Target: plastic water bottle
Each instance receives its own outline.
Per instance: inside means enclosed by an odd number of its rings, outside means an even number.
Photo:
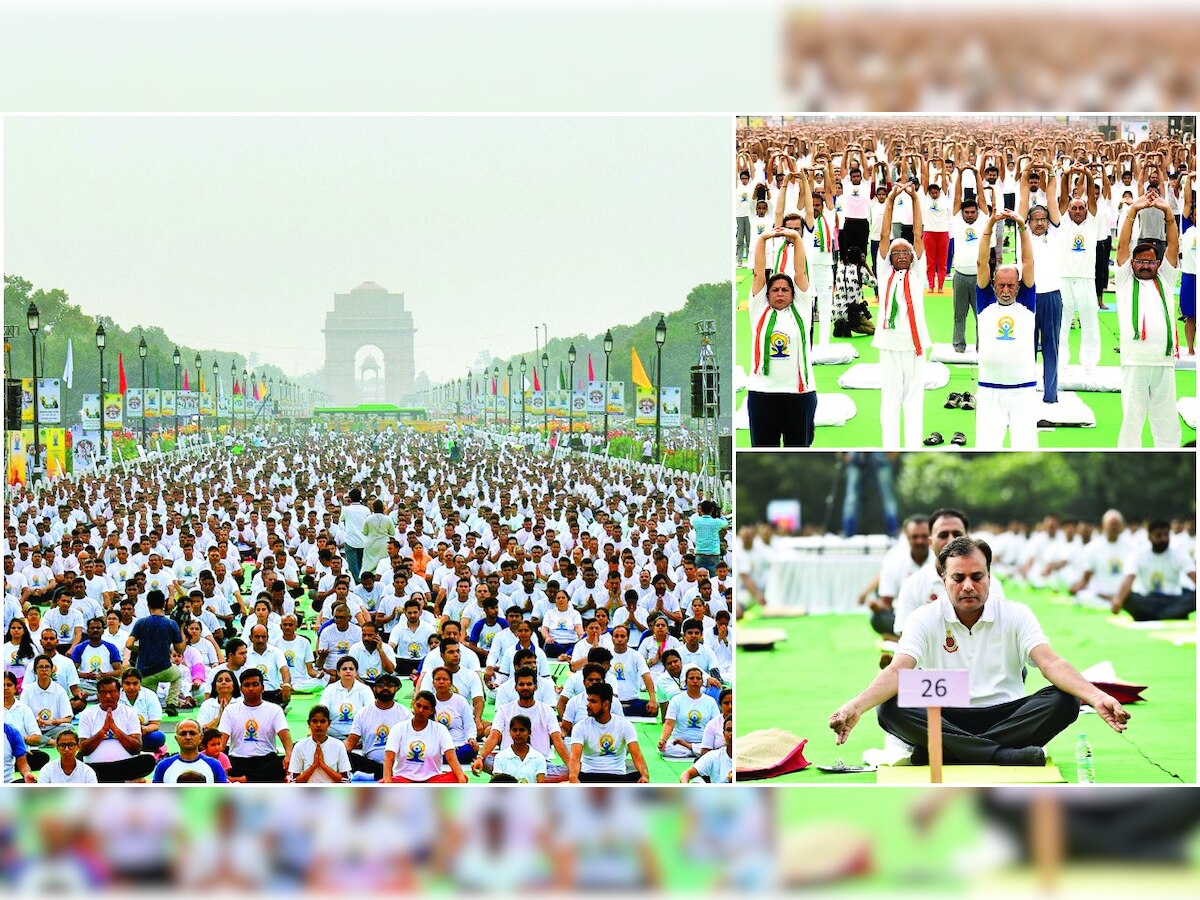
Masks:
[[[1085,733],[1079,733],[1075,751],[1077,771],[1077,783],[1084,784],[1095,784],[1094,760],[1092,748]]]

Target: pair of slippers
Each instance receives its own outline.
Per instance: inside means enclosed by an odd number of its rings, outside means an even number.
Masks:
[[[976,407],[976,399],[971,393],[967,392],[959,393],[955,392],[949,394],[943,408],[950,409],[955,409],[974,410]]]
[[[935,431],[922,442],[926,446],[937,446],[945,443],[945,439],[940,432]],[[955,432],[950,441],[951,445],[966,446],[966,437],[964,433],[960,432]]]

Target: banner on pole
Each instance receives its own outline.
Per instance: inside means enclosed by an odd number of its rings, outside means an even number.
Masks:
[[[231,411],[230,397],[226,394],[223,394],[218,397],[217,404],[217,411],[219,415],[228,416]]]
[[[681,427],[682,387],[667,387],[663,388],[661,394],[662,409],[661,414],[661,425],[665,427]]]
[[[21,378],[21,385],[22,396],[21,405],[21,422],[33,423],[33,378]]]
[[[145,418],[157,418],[161,416],[161,392],[158,388],[152,389],[148,388],[144,390],[144,414]]]
[[[81,413],[81,421],[84,429],[99,431],[100,427],[100,399],[97,393],[82,394]]]
[[[606,395],[606,383],[602,381],[589,381],[587,385],[587,393],[586,412],[590,414],[601,414],[605,411]]]
[[[160,391],[161,399],[160,408],[162,417],[177,415],[176,410],[176,391],[164,389]]]
[[[122,427],[123,409],[121,393],[105,393],[103,407],[104,421],[104,430],[109,431],[118,430]]]
[[[577,416],[586,415],[588,399],[586,390],[576,390],[572,391],[572,415]]]
[[[78,425],[70,428],[71,438],[72,469],[75,474],[88,474],[94,472],[99,452],[100,436],[99,431],[94,429],[90,430]]]
[[[233,411],[239,413],[245,412],[246,406],[246,399],[244,394],[239,393],[233,397]]]
[[[41,462],[46,478],[60,478],[66,474],[66,430],[61,427],[42,428],[39,423]]]
[[[625,386],[624,382],[612,382],[608,382],[607,399],[607,413],[612,414],[624,415],[625,411]]]
[[[131,388],[127,390],[125,397],[125,414],[128,419],[143,419],[144,405],[143,390]]]
[[[215,408],[213,400],[213,393],[206,391],[200,395],[199,404],[199,414],[208,416],[215,415]]]
[[[538,414],[544,414],[546,406],[545,392],[538,390],[530,392],[529,408],[531,413]]]
[[[655,425],[655,388],[636,385],[636,413],[635,424],[639,426]]]
[[[61,397],[61,379],[53,378],[43,378],[38,381],[38,414],[39,426],[43,424],[57,424],[62,422]]]
[[[8,462],[6,472],[6,482],[9,487],[25,487],[28,472],[26,454],[26,444],[23,432],[15,430],[7,433]]]

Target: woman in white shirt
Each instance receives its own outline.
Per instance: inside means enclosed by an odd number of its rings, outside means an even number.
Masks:
[[[575,643],[584,637],[581,615],[571,604],[570,598],[566,591],[560,590],[555,593],[555,607],[547,610],[543,618],[541,630],[544,642],[544,649],[547,657],[556,657],[563,662],[569,662]]]
[[[334,737],[343,741],[348,737],[356,715],[361,710],[374,705],[374,697],[371,689],[358,679],[358,663],[353,657],[345,656],[338,661],[336,670],[339,680],[328,685],[322,692],[319,702],[331,711],[331,721],[328,732]]]
[[[814,439],[817,396],[811,360],[811,331],[812,303],[803,241],[795,229],[783,227],[759,237],[755,245],[754,272],[749,303],[749,314],[752,331],[752,371],[748,381],[747,410],[749,415],[752,447],[809,447]],[[791,259],[780,268],[792,271],[777,271],[767,278],[767,243],[776,239],[783,239],[779,257],[790,251]]]

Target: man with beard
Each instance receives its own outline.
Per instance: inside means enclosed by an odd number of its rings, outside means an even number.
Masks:
[[[970,706],[943,709],[943,742],[946,764],[1044,766],[1046,759],[1044,745],[1077,720],[1081,701],[1091,706],[1116,733],[1124,732],[1129,716],[1119,702],[1087,681],[1076,669],[1054,652],[1032,611],[1023,604],[991,598],[991,548],[984,542],[961,536],[946,544],[939,556],[947,598],[921,607],[910,616],[892,663],[861,693],[836,711],[828,722],[841,745],[864,713],[877,706],[880,728],[913,746],[913,764],[928,764],[926,710],[898,706],[899,670],[967,668],[970,673]],[[1031,662],[1051,684],[1031,695],[1025,696],[1024,676]]]
[[[1178,353],[1178,343],[1175,329],[1179,236],[1177,225],[1166,200],[1152,190],[1135,201],[1121,228],[1116,259],[1116,282],[1122,380],[1121,400],[1123,417],[1118,440],[1118,448],[1140,448],[1145,420],[1149,419],[1155,447],[1179,448],[1182,438],[1177,409],[1174,360]],[[1160,259],[1154,245],[1143,240],[1130,251],[1133,220],[1146,209],[1157,209],[1165,216],[1167,241],[1164,253]]]
[[[562,781],[565,777],[570,756],[562,737],[558,716],[550,705],[536,701],[537,670],[532,667],[523,667],[516,670],[514,681],[518,699],[497,708],[486,739],[472,766],[472,771],[477,775],[485,771],[490,771],[491,755],[497,748],[504,749],[511,745],[510,720],[514,715],[525,715],[531,722],[530,745],[549,760],[552,747],[558,754],[562,764],[547,764],[547,782]]]
[[[400,685],[399,677],[390,673],[385,673],[377,677],[373,686],[375,705],[358,710],[345,743],[353,771],[368,773],[378,781],[382,776],[382,769],[388,736],[394,726],[412,717],[411,711],[394,701]]]
[[[1175,619],[1186,620],[1196,608],[1196,590],[1184,590],[1181,583],[1181,575],[1185,575],[1195,584],[1196,568],[1194,562],[1181,550],[1170,547],[1170,524],[1162,519],[1151,522],[1148,532],[1150,546],[1140,549],[1127,558],[1124,571],[1125,577],[1112,603],[1112,613],[1119,614],[1123,608],[1136,621]]]

